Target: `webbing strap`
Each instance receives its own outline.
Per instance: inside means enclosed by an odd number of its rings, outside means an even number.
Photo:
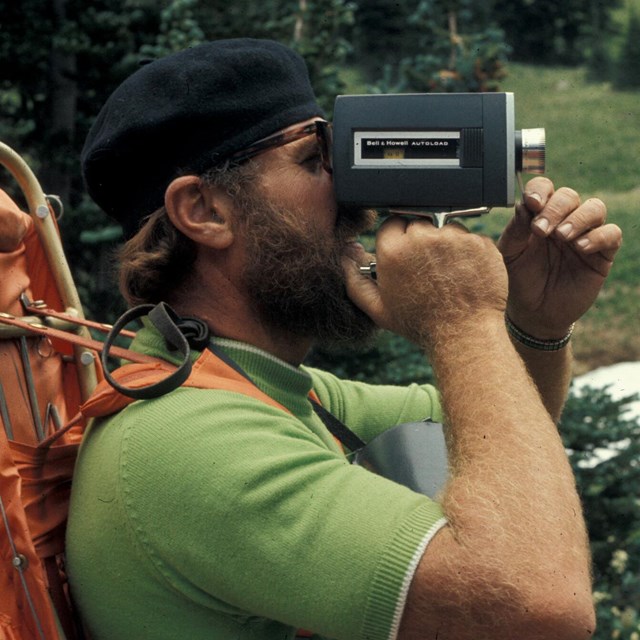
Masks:
[[[358,450],[365,446],[365,442],[361,439],[343,423],[320,404],[311,398],[310,399],[314,410],[318,416],[333,436],[337,438],[346,448],[353,452]]]
[[[137,400],[157,398],[168,393],[178,387],[186,381],[192,371],[191,350],[187,340],[176,324],[178,317],[172,309],[165,302],[157,305],[141,305],[131,309],[121,316],[107,335],[101,355],[101,359],[105,378],[114,389],[126,396]],[[129,322],[146,315],[167,341],[169,347],[178,350],[183,358],[181,364],[167,376],[155,383],[144,387],[136,388],[127,387],[118,383],[108,370],[108,356],[113,343],[121,331]]]

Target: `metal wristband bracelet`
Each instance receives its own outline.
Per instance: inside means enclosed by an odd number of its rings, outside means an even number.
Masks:
[[[534,337],[524,332],[513,323],[507,315],[505,315],[505,321],[507,330],[511,337],[521,344],[530,348],[545,351],[557,351],[563,349],[570,341],[574,328],[573,323],[565,336],[559,339],[542,339]]]

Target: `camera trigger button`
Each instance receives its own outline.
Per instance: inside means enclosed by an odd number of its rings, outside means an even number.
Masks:
[[[368,266],[363,266],[359,267],[359,270],[362,275],[369,275],[372,279],[376,279],[376,270],[377,264],[375,261],[371,261]]]

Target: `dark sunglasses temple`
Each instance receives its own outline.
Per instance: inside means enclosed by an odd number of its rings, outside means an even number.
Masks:
[[[298,131],[278,134],[264,139],[258,142],[250,148],[243,150],[231,156],[230,160],[236,164],[240,164],[272,148],[281,146],[315,133],[321,152],[323,168],[330,174],[332,173],[332,129],[330,123],[323,121],[316,121],[311,125],[307,125]]]
[[[323,167],[327,173],[332,174],[333,172],[333,164],[332,159],[333,143],[332,128],[329,122],[323,121],[316,121],[316,134],[321,151]]]

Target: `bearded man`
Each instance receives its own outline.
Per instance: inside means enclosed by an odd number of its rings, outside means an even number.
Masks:
[[[107,101],[89,135],[82,158],[88,190],[99,205],[122,224],[128,239],[120,254],[120,288],[130,304],[167,302],[181,317],[198,318],[211,333],[195,357],[224,359],[257,390],[248,394],[230,384],[215,388],[181,387],[158,398],[134,402],[113,416],[94,422],[85,437],[74,480],[67,549],[72,591],[92,638],[225,638],[262,640],[292,638],[303,628],[327,638],[587,639],[593,632],[588,543],[575,484],[556,426],[570,380],[570,328],[596,297],[621,241],[619,228],[605,223],[606,207],[542,178],[533,179],[498,245],[455,224],[438,229],[425,220],[388,219],[376,238],[377,281],[359,271],[370,259],[356,238],[374,225],[374,213],[339,209],[332,189],[328,124],[314,98],[303,61],[289,49],[270,41],[239,39],[204,44],[146,65],[123,83]],[[313,407],[315,398],[366,443],[393,425],[430,418],[445,424],[450,471],[447,483],[437,501],[353,464]],[[365,341],[380,327],[413,340],[429,356],[439,385],[375,386],[343,380],[301,364],[314,342]],[[133,348],[175,363],[180,358],[150,322],[137,335]]]

